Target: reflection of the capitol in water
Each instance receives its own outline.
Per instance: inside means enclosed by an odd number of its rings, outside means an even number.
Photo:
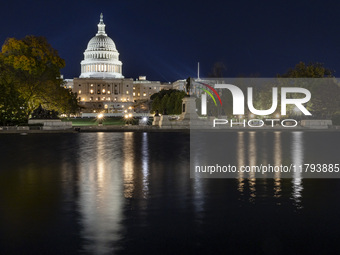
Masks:
[[[81,225],[83,226],[82,235],[85,240],[91,240],[91,243],[85,244],[82,248],[95,254],[109,252],[112,248],[112,238],[119,235],[119,226],[122,216],[121,208],[122,204],[122,188],[123,184],[122,179],[122,173],[119,166],[122,159],[109,154],[113,150],[105,150],[109,146],[114,146],[118,143],[112,143],[108,137],[104,137],[104,133],[99,133],[88,137],[87,143],[80,146],[81,151],[79,152],[80,158],[79,175],[78,179],[79,185],[79,211],[81,215]]]
[[[221,158],[228,164],[236,167],[280,164],[285,165],[306,165],[314,163],[339,163],[340,133],[331,131],[294,132],[278,130],[264,131],[234,130],[227,132],[212,133],[174,132],[106,132],[102,133],[82,132],[75,134],[49,134],[49,145],[44,134],[23,136],[7,135],[3,137],[0,172],[1,228],[0,254],[39,254],[43,253],[68,254],[222,254],[226,253],[255,254],[332,254],[338,250],[337,239],[339,235],[339,179],[311,179],[303,172],[277,174],[267,173],[263,179],[246,172],[237,172],[229,178],[203,178],[198,172],[194,177],[190,171],[191,162],[208,165]],[[200,146],[210,140],[214,148]],[[325,245],[331,243],[330,249],[324,251]],[[248,238],[250,230],[256,233]]]
[[[114,242],[121,239],[123,231],[122,226],[124,199],[128,199],[134,196],[136,181],[136,161],[140,161],[141,165],[141,180],[143,196],[146,199],[148,195],[149,175],[149,155],[147,133],[142,133],[141,144],[140,157],[136,159],[134,148],[134,134],[127,132],[122,135],[120,134],[107,136],[103,133],[94,134],[88,137],[86,143],[79,147],[84,151],[79,151],[79,175],[78,179],[79,187],[79,211],[81,215],[82,235],[85,240],[92,240],[84,243],[83,250],[90,251],[96,254],[105,254],[113,252],[115,246]]]
[[[158,196],[164,196],[175,200],[179,207],[187,208],[189,200],[193,206],[194,218],[200,221],[204,215],[210,198],[207,194],[208,185],[213,184],[215,180],[196,178],[190,179],[188,174],[170,178],[176,187],[178,193],[184,195],[171,198],[171,194],[166,193],[167,178],[172,174],[172,170],[166,168],[162,160],[154,161],[156,148],[152,149],[152,142],[150,142],[150,134],[144,133],[137,135],[133,133],[127,132],[108,135],[104,133],[88,134],[81,139],[80,150],[78,154],[78,177],[77,181],[79,190],[78,209],[80,216],[81,233],[82,237],[82,250],[90,251],[95,254],[107,254],[119,249],[119,242],[125,237],[127,229],[124,222],[130,210],[136,210],[131,205],[137,206],[143,212],[152,212],[152,199]],[[303,152],[304,148],[302,132],[292,132],[289,136],[290,155],[284,154],[282,132],[269,133],[245,132],[237,132],[235,140],[235,164],[239,167],[243,165],[255,165],[261,163],[265,164],[269,162],[279,165],[289,160],[294,164],[299,165],[303,163]],[[273,179],[267,178],[259,179],[250,173],[239,173],[234,183],[239,197],[251,204],[268,199],[274,199],[275,205],[281,205],[281,199],[291,191],[290,197],[294,207],[298,209],[302,208],[301,193],[303,189],[301,176],[297,173],[292,176],[292,181],[284,184],[279,172]],[[147,224],[148,214],[140,213],[137,222],[141,225]],[[188,167],[181,159],[184,173]],[[188,200],[189,196],[192,191],[192,199]],[[154,155],[149,155],[152,150]]]

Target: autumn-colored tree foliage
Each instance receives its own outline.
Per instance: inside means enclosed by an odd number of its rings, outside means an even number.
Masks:
[[[26,118],[25,108],[27,107],[24,100],[20,96],[20,94],[14,86],[12,86],[12,81],[11,76],[8,72],[4,67],[3,63],[0,63],[0,125],[4,126],[9,125],[14,125],[19,124],[25,120]]]
[[[0,87],[12,96],[17,95],[20,108],[25,114],[26,120],[34,109],[41,104],[45,108],[51,110],[55,110],[62,113],[70,113],[76,110],[76,97],[68,90],[62,87],[63,81],[60,77],[60,69],[65,66],[65,61],[60,57],[58,53],[47,41],[44,37],[28,36],[20,40],[13,38],[7,39],[2,47],[0,55],[0,67],[2,71],[0,82]],[[0,107],[4,108],[4,103],[0,98]]]

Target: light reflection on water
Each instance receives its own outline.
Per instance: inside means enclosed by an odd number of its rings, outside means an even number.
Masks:
[[[148,133],[144,132],[142,138],[142,150],[141,148],[142,153],[141,157],[142,163],[142,170],[143,176],[142,180],[143,192],[143,198],[146,199],[148,198],[149,188],[149,150],[148,137]]]
[[[279,166],[284,163],[282,157],[282,132],[278,131],[279,132],[273,132],[272,147],[268,146],[268,142],[267,131],[256,135],[256,132],[238,132],[236,140],[236,164],[239,168],[245,165],[254,166],[262,164],[267,165],[269,161],[274,165]],[[248,196],[249,194],[249,202],[255,202],[257,194],[256,189],[256,181],[261,181],[260,185],[263,190],[261,196],[270,196],[270,192],[267,188],[271,179],[258,179],[254,178],[254,174],[250,173],[246,177],[246,173],[240,172],[239,171],[237,180],[238,184],[237,190],[239,191],[241,196],[245,196],[245,186],[248,185],[249,189]],[[291,163],[295,165],[302,165],[303,163],[304,146],[303,139],[303,132],[297,131],[295,132],[291,132],[291,143],[290,157]],[[292,192],[291,196],[295,203],[296,209],[301,209],[302,189],[303,191],[302,178],[301,173],[297,172],[292,175]],[[281,177],[279,172],[275,174],[273,181],[273,197],[279,199],[282,195],[283,190]],[[262,139],[262,143],[259,144],[256,139]],[[270,154],[272,155],[272,159],[268,158]],[[279,200],[276,205],[280,205]],[[274,152],[271,154],[270,151]]]
[[[296,131],[298,132],[292,132],[291,151],[292,164],[293,164],[297,166],[303,165],[304,157],[304,149],[303,132]],[[293,180],[292,178],[293,188],[292,197],[295,202],[296,207],[299,209],[303,208],[302,207],[301,202],[302,204],[302,193],[303,189],[301,171],[296,171],[298,172],[293,173]]]
[[[81,217],[82,235],[85,241],[82,250],[88,252],[96,254],[105,254],[112,253],[117,247],[113,244],[121,239],[122,235],[123,207],[126,203],[126,199],[131,199],[141,194],[143,199],[147,199],[149,191],[149,170],[150,162],[148,133],[143,133],[139,143],[135,141],[135,134],[131,132],[124,133],[116,133],[109,135],[104,133],[90,134],[85,134],[81,141],[79,154],[79,176],[78,180],[79,192],[79,210]],[[136,144],[140,145],[140,149],[136,149]],[[137,154],[138,158],[134,155]]]
[[[249,166],[256,166],[257,164],[257,154],[256,139],[255,132],[249,132],[249,142],[248,146],[249,150]],[[250,172],[249,175],[249,180],[250,194],[249,201],[253,203],[256,197],[256,181],[255,174],[254,172]]]
[[[194,203],[195,213],[196,218],[198,221],[204,209],[204,182],[205,180],[198,177],[198,173],[196,173],[196,177],[192,179],[193,181],[193,185],[192,190],[193,188],[193,192],[194,200],[193,198]],[[190,155],[190,157],[194,157],[194,160],[198,161],[198,158],[201,158],[205,156],[205,154],[198,153],[194,153]],[[199,148],[197,149],[201,149],[203,148]]]
[[[239,174],[236,179],[211,179],[189,178],[189,135],[184,133],[82,133],[75,135],[50,135],[48,145],[44,146],[46,138],[38,135],[11,137],[0,142],[1,176],[0,180],[1,222],[3,226],[0,231],[8,239],[8,243],[26,239],[32,229],[36,231],[28,241],[18,248],[20,254],[28,248],[39,251],[43,242],[49,247],[56,247],[56,243],[62,242],[67,248],[91,254],[139,253],[139,247],[146,254],[161,254],[160,250],[171,240],[173,251],[183,249],[185,254],[193,245],[198,253],[202,248],[201,243],[212,244],[207,250],[218,247],[224,240],[229,248],[239,241],[241,246],[245,241],[243,230],[255,229],[259,236],[273,233],[269,226],[280,227],[282,221],[288,222],[286,236],[302,222],[298,215],[306,214],[305,220],[318,224],[316,219],[329,228],[336,224],[328,224],[321,219],[337,222],[340,210],[337,206],[338,182],[331,182],[303,179],[299,173],[295,173],[292,179],[285,179],[278,175],[273,179],[256,179],[249,173]],[[317,160],[338,160],[339,137],[328,133],[280,132],[240,132],[230,133],[226,155],[235,166],[264,164],[271,163],[300,165],[318,156]],[[217,243],[205,238],[216,230]],[[325,147],[330,146],[331,150],[323,154],[315,144]],[[208,157],[203,153],[194,156],[204,160]],[[309,229],[301,234],[295,233],[296,238],[310,233]],[[0,246],[0,254],[16,254],[1,252],[5,249]],[[231,242],[223,237],[229,233]],[[58,254],[62,254],[62,249],[57,247]],[[183,239],[188,245],[183,247]],[[327,196],[332,200],[327,203]],[[59,234],[67,232],[64,236]]]
[[[244,136],[244,132],[238,132],[237,147],[237,166],[239,170],[241,167],[241,166],[245,165],[245,151]],[[238,190],[242,195],[244,191],[244,174],[243,172],[239,172],[238,181]]]
[[[82,236],[86,241],[83,246],[83,250],[95,254],[106,254],[112,252],[113,248],[112,242],[119,240],[121,227],[123,198],[123,184],[127,183],[124,189],[124,195],[132,192],[133,188],[127,179],[132,177],[130,176],[133,171],[129,157],[123,160],[124,164],[124,168],[122,174],[121,167],[122,159],[113,154],[114,151],[119,151],[121,146],[116,140],[114,135],[109,137],[103,133],[89,134],[81,141],[84,146],[79,146],[79,167],[78,171],[79,175],[78,179],[79,199],[80,224],[82,227]],[[132,149],[129,146],[131,139],[124,139],[124,143],[127,152]],[[121,180],[124,173],[124,182]]]
[[[134,133],[127,133],[108,136],[102,132],[88,137],[80,147],[79,157],[79,208],[83,230],[83,236],[86,241],[82,249],[96,253],[107,253],[112,252],[114,242],[120,240],[123,231],[122,227],[124,199],[131,199],[140,193],[142,199],[148,200],[150,189],[150,146],[147,133],[142,134],[140,140],[140,154],[136,159]],[[254,132],[238,132],[236,145],[237,165],[240,166],[248,164],[254,166],[260,163],[266,164],[270,159],[268,155],[272,155],[272,161],[276,165],[283,164],[282,153],[282,132],[273,132],[272,148],[267,146],[267,134],[265,133],[259,135]],[[262,190],[260,196],[278,198],[282,197],[282,180],[279,173],[275,175],[272,186],[273,194],[268,188],[270,180],[264,179],[259,182],[252,173],[240,173],[237,179],[237,190],[241,196],[247,196],[250,203],[255,203],[258,195],[257,186]],[[194,177],[192,185],[196,218],[200,218],[205,209],[205,203],[204,188],[206,180]],[[303,132],[292,132],[291,151],[292,164],[303,164]],[[294,174],[292,181],[292,198],[297,209],[302,209],[302,180],[300,174]],[[259,148],[257,139],[263,140],[262,146]],[[280,205],[279,200],[275,204]],[[268,152],[272,150],[272,154]]]
[[[274,165],[276,166],[280,166],[282,163],[282,155],[281,146],[282,148],[281,139],[281,132],[277,131],[278,132],[274,132],[275,137],[274,138]],[[274,197],[276,198],[280,198],[281,196],[282,189],[281,188],[281,183],[280,172],[276,172],[274,175]]]
[[[114,251],[114,244],[121,240],[124,230],[122,224],[124,219],[123,212],[124,200],[133,198],[140,195],[141,199],[147,201],[149,197],[150,173],[150,143],[148,139],[149,133],[143,133],[140,138],[140,143],[135,142],[135,133],[127,133],[108,136],[104,133],[93,134],[80,148],[79,157],[79,211],[81,215],[81,222],[84,241],[83,250],[99,254],[105,254]],[[238,132],[236,145],[237,165],[239,166],[248,164],[254,166],[263,163],[271,162],[275,165],[283,165],[282,152],[282,132],[272,132],[273,138],[269,138],[273,147],[268,147],[267,133],[258,134],[254,132]],[[256,203],[257,196],[266,197],[272,197],[278,199],[275,205],[281,205],[279,198],[282,196],[282,180],[278,172],[270,185],[270,180],[265,179],[259,180],[251,173],[239,173],[237,189],[241,196],[246,196],[251,204]],[[193,204],[195,211],[195,218],[201,222],[203,213],[205,210],[205,186],[206,180],[194,177],[192,185],[194,199]],[[293,164],[303,164],[303,132],[291,132],[291,159]],[[292,181],[292,192],[291,196],[297,209],[302,209],[302,180],[300,174],[294,174]],[[147,210],[147,204],[142,202],[138,204],[142,210]],[[136,156],[136,144],[140,146],[140,153]],[[169,175],[162,171],[163,178]],[[144,223],[147,219],[141,219]],[[272,191],[268,189],[271,185]],[[257,188],[261,189],[259,194]],[[259,142],[262,142],[259,149]],[[187,184],[186,180],[183,185]]]
[[[124,137],[122,146],[123,150],[123,163],[124,183],[124,197],[127,198],[132,198],[134,190],[134,169],[134,154],[133,137],[133,133],[129,132],[125,133],[124,132]]]

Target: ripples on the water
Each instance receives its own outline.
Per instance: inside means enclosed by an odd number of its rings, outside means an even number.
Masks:
[[[295,254],[309,252],[325,253],[337,249],[336,237],[340,234],[338,227],[340,207],[337,202],[340,189],[339,180],[309,180],[295,174],[292,179],[283,179],[278,176],[273,179],[256,179],[251,176],[241,175],[234,179],[189,179],[189,134],[183,133],[81,133],[77,134],[60,134],[19,136],[15,135],[0,136],[0,157],[1,161],[0,182],[1,224],[0,253],[43,254],[85,253],[92,254],[204,254],[212,253],[219,254],[228,252],[232,254]],[[326,160],[339,160],[339,133],[267,132],[237,132],[232,134],[230,146],[230,161],[238,165],[272,162],[279,164],[287,161],[300,164],[317,156]],[[317,144],[324,148],[328,142],[329,151],[319,151]]]

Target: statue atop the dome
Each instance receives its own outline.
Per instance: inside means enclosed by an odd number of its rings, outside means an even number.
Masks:
[[[100,17],[100,24],[104,24],[103,19],[103,14],[101,12]]]
[[[103,15],[101,12],[100,17],[100,21],[98,25],[98,31],[97,35],[106,35],[104,36],[108,35],[105,33],[105,25],[103,21]]]

